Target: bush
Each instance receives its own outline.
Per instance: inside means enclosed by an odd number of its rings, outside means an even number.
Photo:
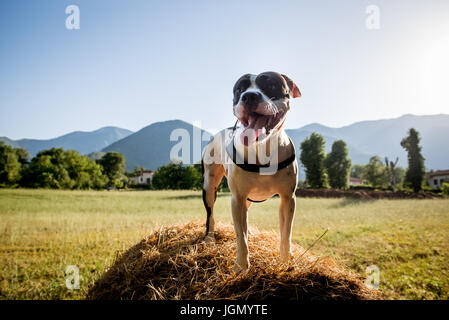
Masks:
[[[362,179],[366,180],[373,187],[378,189],[388,185],[388,178],[385,166],[378,156],[371,157],[369,162],[364,168],[362,175]]]
[[[351,161],[348,157],[348,152],[346,144],[343,140],[338,140],[333,143],[331,152],[327,156],[324,161],[324,164],[327,171],[329,182],[330,187],[337,189],[347,189],[349,184],[349,180],[351,165]]]
[[[22,178],[24,166],[28,161],[29,154],[25,149],[19,148],[14,148],[1,142],[0,143],[0,187],[16,187]]]
[[[183,165],[182,162],[170,162],[169,164],[162,166],[157,170],[155,172],[152,181],[152,185],[154,189],[171,189],[175,190],[180,189],[200,189],[202,185],[202,178],[201,174],[196,167],[191,165],[187,166]]]
[[[324,163],[326,156],[324,147],[325,143],[324,139],[322,135],[315,133],[313,133],[303,141],[300,146],[301,151],[300,156],[300,160],[305,169],[307,185],[313,188],[319,189],[320,188],[327,188],[327,176]]]
[[[445,182],[443,182],[441,190],[442,194],[446,196],[449,196],[449,183]]]
[[[32,160],[29,166],[25,169],[21,185],[26,187],[39,188],[64,189],[98,189],[103,188],[108,180],[103,173],[103,168],[92,160],[86,156],[81,155],[77,152],[72,150],[65,151],[61,148],[54,148],[39,152]]]
[[[376,189],[369,185],[356,185],[354,186],[350,186],[349,189],[352,190],[365,190],[367,191],[374,190]]]
[[[95,161],[102,166],[104,174],[108,177],[108,181],[107,185],[110,187],[123,188],[127,179],[125,175],[126,160],[123,154],[116,152],[108,152],[99,159]]]

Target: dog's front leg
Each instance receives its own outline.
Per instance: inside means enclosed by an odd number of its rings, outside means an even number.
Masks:
[[[280,257],[282,261],[287,261],[291,254],[291,238],[292,224],[295,212],[296,202],[296,198],[294,194],[287,196],[281,196],[281,200],[279,212],[280,226],[280,233],[281,237],[280,244]]]
[[[237,255],[233,270],[237,272],[248,269],[250,264],[249,262],[248,239],[248,233],[247,212],[248,208],[246,198],[233,195],[231,200],[232,214],[237,241]]]

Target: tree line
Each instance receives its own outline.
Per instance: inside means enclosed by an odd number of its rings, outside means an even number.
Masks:
[[[117,152],[108,152],[96,160],[72,150],[64,150],[60,147],[41,151],[29,161],[29,154],[25,149],[12,147],[0,142],[0,187],[15,187],[69,189],[101,189],[110,187],[121,188],[128,186],[127,182],[128,177],[138,175],[144,168],[136,167],[133,173],[125,173],[126,159],[122,154]],[[416,192],[422,188],[425,171],[424,158],[421,153],[420,138],[419,134],[413,127],[401,142],[401,146],[408,152],[408,169],[396,166],[397,162],[389,161],[386,157],[384,162],[377,156],[373,156],[366,165],[352,164],[348,156],[347,144],[342,140],[335,141],[329,153],[325,153],[325,140],[320,134],[313,133],[300,144],[300,160],[306,172],[305,186],[311,188],[321,188],[348,189],[350,176],[362,179],[374,188],[390,188],[394,190],[398,187],[404,187],[412,189]],[[194,165],[185,165],[181,162],[175,161],[162,166],[155,171],[152,181],[151,188],[156,189],[202,189],[202,173],[201,162]],[[227,183],[225,178],[219,189],[227,188]]]
[[[91,189],[122,188],[131,186],[128,182],[128,178],[139,174],[145,169],[141,167],[136,167],[133,172],[125,172],[126,160],[123,154],[116,152],[109,152],[101,155],[95,160],[74,150],[64,150],[60,148],[54,148],[40,152],[30,160],[30,154],[23,148],[15,148],[0,142],[0,187],[48,188],[53,189]],[[178,161],[174,161],[162,166],[155,171],[150,188],[155,189],[202,189],[202,172],[201,163],[193,165],[186,165]],[[221,183],[220,188],[226,187],[226,183]]]
[[[379,156],[371,157],[368,164],[364,165],[355,164],[353,166],[348,156],[348,152],[346,144],[343,140],[338,140],[334,142],[330,153],[325,154],[325,142],[323,137],[319,134],[313,133],[302,142],[300,146],[301,149],[300,160],[305,170],[306,178],[304,183],[306,187],[315,188],[322,188],[347,189],[349,186],[349,177],[355,177],[367,182],[372,188],[389,188],[394,191],[399,187],[403,187],[411,189],[416,192],[422,189],[425,173],[424,158],[421,153],[422,149],[420,145],[420,135],[413,127],[408,131],[408,135],[402,140],[400,144],[408,153],[408,169],[397,166],[398,158],[393,162],[386,157],[384,163]]]
[[[201,162],[191,165],[186,165],[179,161],[173,161],[168,164],[162,166],[155,171],[152,182],[151,188],[157,190],[172,189],[170,190],[186,189],[201,190],[203,187],[203,171]],[[219,191],[228,190],[227,179],[224,177],[217,189]]]
[[[115,152],[108,152],[100,159],[94,160],[73,150],[64,150],[61,148],[54,148],[47,150],[43,150],[30,160],[30,155],[24,148],[15,148],[0,142],[0,187],[50,188],[53,189],[102,189],[108,187],[122,187],[127,180],[124,174],[125,164],[125,158],[122,154]]]

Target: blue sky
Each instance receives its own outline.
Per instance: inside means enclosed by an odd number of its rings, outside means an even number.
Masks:
[[[285,73],[297,83],[304,97],[293,101],[286,128],[295,128],[314,122],[339,127],[356,121],[396,117],[406,113],[421,114],[449,113],[449,99],[447,93],[447,76],[449,72],[449,1],[374,1],[355,0],[329,1],[129,1],[1,0],[0,8],[0,135],[12,138],[50,138],[76,130],[88,131],[111,125],[136,131],[153,122],[179,118],[187,121],[200,123],[203,128],[213,131],[233,125],[235,121],[232,111],[232,85],[243,73],[258,73],[269,70]],[[80,30],[67,30],[65,8],[72,3],[80,7]],[[368,30],[365,25],[367,5],[378,5],[380,12],[380,30]]]

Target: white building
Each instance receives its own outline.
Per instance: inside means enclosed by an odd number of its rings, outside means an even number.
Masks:
[[[434,172],[430,172],[426,174],[426,179],[430,187],[433,189],[442,187],[443,182],[448,182],[449,184],[449,170],[439,170]]]
[[[145,171],[141,171],[140,174],[134,177],[130,177],[128,180],[130,184],[147,185],[151,185],[154,172],[150,170],[143,170]]]
[[[355,186],[363,184],[363,183],[362,179],[354,177],[350,177],[349,180],[349,184],[353,186]]]

